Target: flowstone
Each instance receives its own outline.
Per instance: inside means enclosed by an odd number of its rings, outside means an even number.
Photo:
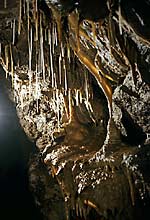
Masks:
[[[35,198],[36,204],[40,209],[45,220],[124,220],[147,220],[149,216],[150,194],[150,176],[148,172],[150,168],[149,127],[150,118],[149,113],[150,107],[149,84],[150,80],[149,73],[150,68],[149,57],[149,42],[150,25],[147,11],[150,7],[149,1],[144,0],[137,4],[133,1],[105,1],[65,1],[37,0],[21,1],[14,6],[18,12],[18,18],[15,13],[9,14],[6,7],[5,14],[0,12],[0,30],[2,34],[0,38],[1,43],[0,60],[3,67],[6,71],[6,76],[10,76],[12,80],[12,90],[17,111],[21,124],[29,138],[36,143],[38,153],[31,157],[29,167],[30,186]]]

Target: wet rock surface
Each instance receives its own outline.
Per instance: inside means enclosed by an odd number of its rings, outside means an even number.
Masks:
[[[92,2],[88,1],[42,1],[21,1],[21,11],[18,4],[19,17],[10,27],[6,27],[6,19],[3,13],[0,27],[7,40],[1,39],[1,62],[4,68],[8,71],[12,78],[13,93],[20,122],[26,133],[36,144],[40,152],[31,158],[29,167],[30,185],[36,200],[37,205],[44,215],[44,219],[53,220],[73,219],[128,220],[149,219],[150,189],[150,176],[148,172],[150,167],[149,151],[149,105],[149,81],[149,37],[148,33],[149,27],[149,16],[145,14],[150,7],[149,1],[141,1],[137,4],[133,1],[96,1]],[[6,33],[7,29],[12,33],[12,38]]]

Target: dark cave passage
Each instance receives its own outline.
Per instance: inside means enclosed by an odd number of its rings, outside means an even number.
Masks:
[[[13,103],[9,100],[8,95],[8,89],[7,91],[8,82],[5,78],[5,74],[1,67],[0,69],[0,219],[3,220],[11,219],[20,220],[38,220],[42,219],[42,218],[34,203],[34,200],[29,190],[28,185],[27,165],[29,158],[30,153],[34,152],[35,148],[33,144],[29,141],[20,126],[19,121],[17,117],[15,107]]]

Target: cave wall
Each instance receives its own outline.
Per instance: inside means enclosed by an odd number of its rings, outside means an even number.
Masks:
[[[150,119],[149,112],[149,55],[149,21],[148,10],[150,6],[149,1],[141,1],[137,4],[133,1],[87,1],[48,1],[16,1],[4,8],[0,12],[0,27],[1,33],[0,38],[1,48],[0,61],[6,72],[6,77],[12,77],[12,92],[20,122],[29,138],[36,143],[39,153],[31,158],[29,170],[31,189],[34,193],[37,205],[43,213],[45,219],[102,219],[107,220],[116,219],[120,220],[135,219],[147,219],[149,202],[149,176],[148,172],[150,164],[149,157],[149,123]],[[63,210],[63,216],[61,216],[60,210]]]

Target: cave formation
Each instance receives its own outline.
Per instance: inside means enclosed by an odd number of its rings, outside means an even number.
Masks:
[[[141,1],[127,0],[95,0],[91,1],[81,0],[6,0],[0,3],[0,62],[6,73],[6,78],[10,78],[12,83],[11,96],[16,104],[16,109],[21,125],[29,139],[36,143],[37,151],[30,159],[29,168],[30,188],[34,196],[36,204],[43,215],[43,219],[48,220],[135,220],[141,219],[146,220],[150,218],[149,210],[150,200],[150,176],[149,172],[150,166],[150,125],[150,95],[149,91],[150,75],[150,0]]]

